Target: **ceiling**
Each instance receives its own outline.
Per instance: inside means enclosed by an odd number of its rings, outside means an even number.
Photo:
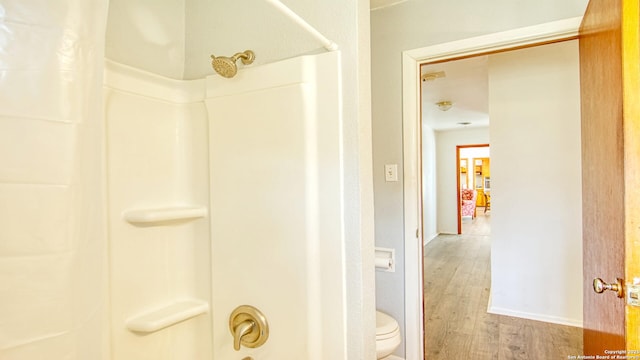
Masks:
[[[485,127],[489,125],[488,104],[488,56],[479,56],[471,58],[434,64],[422,65],[421,74],[444,71],[445,76],[431,81],[422,81],[422,105],[423,123],[436,131],[458,129],[468,127]],[[452,101],[452,107],[447,111],[440,110],[436,104],[440,101]],[[470,123],[465,126],[459,123]]]

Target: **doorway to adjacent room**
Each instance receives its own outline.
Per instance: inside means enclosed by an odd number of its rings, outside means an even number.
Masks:
[[[490,215],[491,184],[490,177],[490,148],[489,144],[483,144],[479,145],[460,145],[456,146],[457,190],[457,195],[456,199],[457,205],[458,234],[466,233],[465,229],[476,222],[479,211],[484,216]]]

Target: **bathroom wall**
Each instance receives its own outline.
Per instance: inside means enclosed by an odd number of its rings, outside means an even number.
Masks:
[[[204,80],[187,82],[173,80],[108,61],[105,76],[105,109],[107,128],[107,167],[108,179],[111,292],[110,296],[112,348],[114,358],[121,360],[160,360],[211,359],[211,312],[154,332],[133,332],[128,328],[129,322],[143,315],[187,301],[195,301],[210,305],[211,290],[209,218],[206,214],[208,207],[208,186],[207,117],[204,105]],[[186,207],[195,207],[206,211],[202,217],[154,221],[168,210],[178,211]],[[139,221],[126,220],[137,211]]]
[[[403,191],[384,182],[384,164],[393,163],[402,164],[402,51],[409,50],[446,42],[578,16],[583,15],[588,0],[570,0],[559,2],[555,0],[528,1],[492,0],[484,1],[463,0],[455,2],[435,1],[409,1],[371,12],[372,111],[373,115],[373,168],[375,196],[376,244],[384,242],[403,250]],[[399,286],[390,280],[383,284],[377,283],[376,294],[393,292],[396,296],[377,297],[378,306],[396,315],[404,316],[404,285]],[[402,166],[400,166],[400,183],[402,183]],[[397,271],[403,272],[405,268],[399,267]]]
[[[0,157],[0,328],[0,358],[4,360],[42,359],[109,360],[107,317],[107,304],[106,239],[104,217],[104,133],[101,120],[101,89],[99,83],[102,76],[103,44],[107,12],[106,1],[57,1],[31,2],[7,0],[0,4]]]
[[[185,30],[186,26],[185,9],[186,0],[109,0],[109,11],[106,41],[106,57],[111,60],[173,79],[183,79],[185,65]]]

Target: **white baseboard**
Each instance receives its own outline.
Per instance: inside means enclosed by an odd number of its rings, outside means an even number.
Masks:
[[[439,235],[439,233],[436,233],[426,236],[423,237],[423,246],[426,245],[434,239]]]
[[[503,315],[508,316],[521,318],[538,321],[546,322],[556,324],[577,327],[583,327],[583,323],[582,320],[570,319],[561,317],[517,311],[509,309],[499,308],[500,307],[489,306],[488,313],[499,315]]]

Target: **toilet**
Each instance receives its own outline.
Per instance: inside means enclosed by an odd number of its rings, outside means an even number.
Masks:
[[[377,359],[385,359],[394,352],[401,342],[401,338],[399,326],[396,320],[387,314],[377,311],[376,314],[376,345]]]

